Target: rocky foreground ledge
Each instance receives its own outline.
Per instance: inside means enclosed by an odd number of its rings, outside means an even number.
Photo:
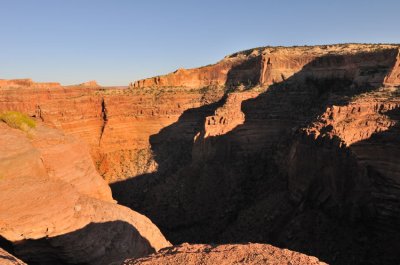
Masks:
[[[134,260],[126,260],[122,265],[174,265],[178,264],[193,265],[212,265],[216,264],[221,265],[242,264],[251,265],[260,264],[283,265],[322,265],[327,264],[320,261],[315,257],[309,256],[296,252],[271,246],[266,244],[233,244],[215,246],[202,244],[182,244],[182,245],[166,248],[161,250],[157,253],[146,257]]]

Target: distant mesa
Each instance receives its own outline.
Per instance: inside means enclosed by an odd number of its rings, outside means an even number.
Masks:
[[[20,88],[18,87],[25,88],[57,88],[64,87],[58,82],[36,82],[29,78],[24,78],[26,79],[0,79],[0,88]],[[91,81],[84,82],[77,85],[71,85],[73,86],[86,87],[97,87],[95,88],[102,87],[95,80],[91,80]],[[71,87],[71,86],[67,86],[67,87]]]
[[[31,79],[12,79],[10,80],[0,79],[0,88],[16,88],[21,87],[40,88],[50,88],[61,87],[61,84],[57,82],[35,82]]]
[[[92,80],[90,81],[89,81],[79,84],[79,86],[88,87],[100,87],[100,85],[96,82],[98,81]]]

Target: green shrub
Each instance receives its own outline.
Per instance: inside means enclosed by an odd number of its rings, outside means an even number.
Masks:
[[[36,127],[36,121],[24,114],[19,112],[13,111],[7,111],[0,114],[0,120],[4,122],[9,126],[13,128],[19,129],[23,131],[28,131],[31,129]]]

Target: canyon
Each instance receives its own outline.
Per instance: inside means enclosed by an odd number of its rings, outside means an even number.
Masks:
[[[55,261],[67,264],[106,264],[144,256],[163,249],[157,253],[126,264],[173,264],[182,260],[194,264],[199,260],[210,259],[211,264],[224,258],[215,255],[213,248],[203,244],[218,244],[216,252],[228,251],[232,257],[245,258],[243,253],[267,252],[276,245],[272,258],[286,260],[279,247],[313,256],[330,264],[398,264],[400,241],[400,142],[398,121],[400,117],[400,45],[342,44],[331,45],[288,47],[261,47],[240,52],[227,56],[215,64],[193,69],[179,69],[173,73],[132,82],[128,87],[101,87],[94,81],[72,86],[63,86],[58,83],[36,83],[29,79],[13,80],[0,80],[0,111],[17,111],[32,117],[38,124],[33,136],[1,125],[0,200],[7,203],[0,206],[0,236],[13,243],[10,253],[30,264],[44,264]],[[185,242],[191,244],[175,247],[169,261],[164,260],[170,251],[170,244],[177,245]],[[315,258],[304,256],[305,261],[291,264],[318,264]],[[266,243],[252,246],[237,245],[244,242]],[[45,218],[50,218],[54,226],[49,228]]]

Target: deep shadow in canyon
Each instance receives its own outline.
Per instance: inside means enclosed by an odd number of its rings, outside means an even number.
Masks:
[[[358,72],[371,71],[375,82],[354,82],[354,73],[322,74],[315,76],[313,70],[339,67],[345,63],[343,55],[332,55],[321,57],[309,63],[300,71],[282,82],[271,85],[267,91],[254,98],[241,102],[246,121],[226,134],[202,138],[205,134],[205,118],[223,105],[228,94],[218,102],[185,111],[177,122],[163,129],[157,134],[150,137],[151,147],[159,167],[157,172],[139,176],[111,185],[114,196],[119,202],[149,217],[172,243],[216,243],[263,242],[315,256],[331,264],[399,264],[400,256],[397,252],[400,247],[398,219],[386,229],[385,222],[392,222],[397,213],[389,213],[389,218],[380,215],[378,204],[381,197],[376,197],[377,181],[387,182],[387,176],[375,172],[374,166],[367,162],[359,163],[351,147],[340,146],[340,139],[318,138],[303,133],[300,129],[306,127],[330,106],[345,106],[354,96],[381,88],[385,76],[390,68],[367,69],[358,58],[366,55],[347,55],[347,60],[355,60]],[[355,148],[362,148],[363,144],[390,135],[398,140],[398,134],[394,135],[390,131],[399,129],[395,126],[388,131],[377,134],[368,139],[355,144]],[[237,74],[232,73],[226,84],[236,83]],[[239,76],[239,80],[254,80],[257,76],[249,78]],[[391,181],[386,189],[398,189]],[[398,120],[398,115],[391,115],[393,119]],[[398,146],[392,147],[398,151]]]

